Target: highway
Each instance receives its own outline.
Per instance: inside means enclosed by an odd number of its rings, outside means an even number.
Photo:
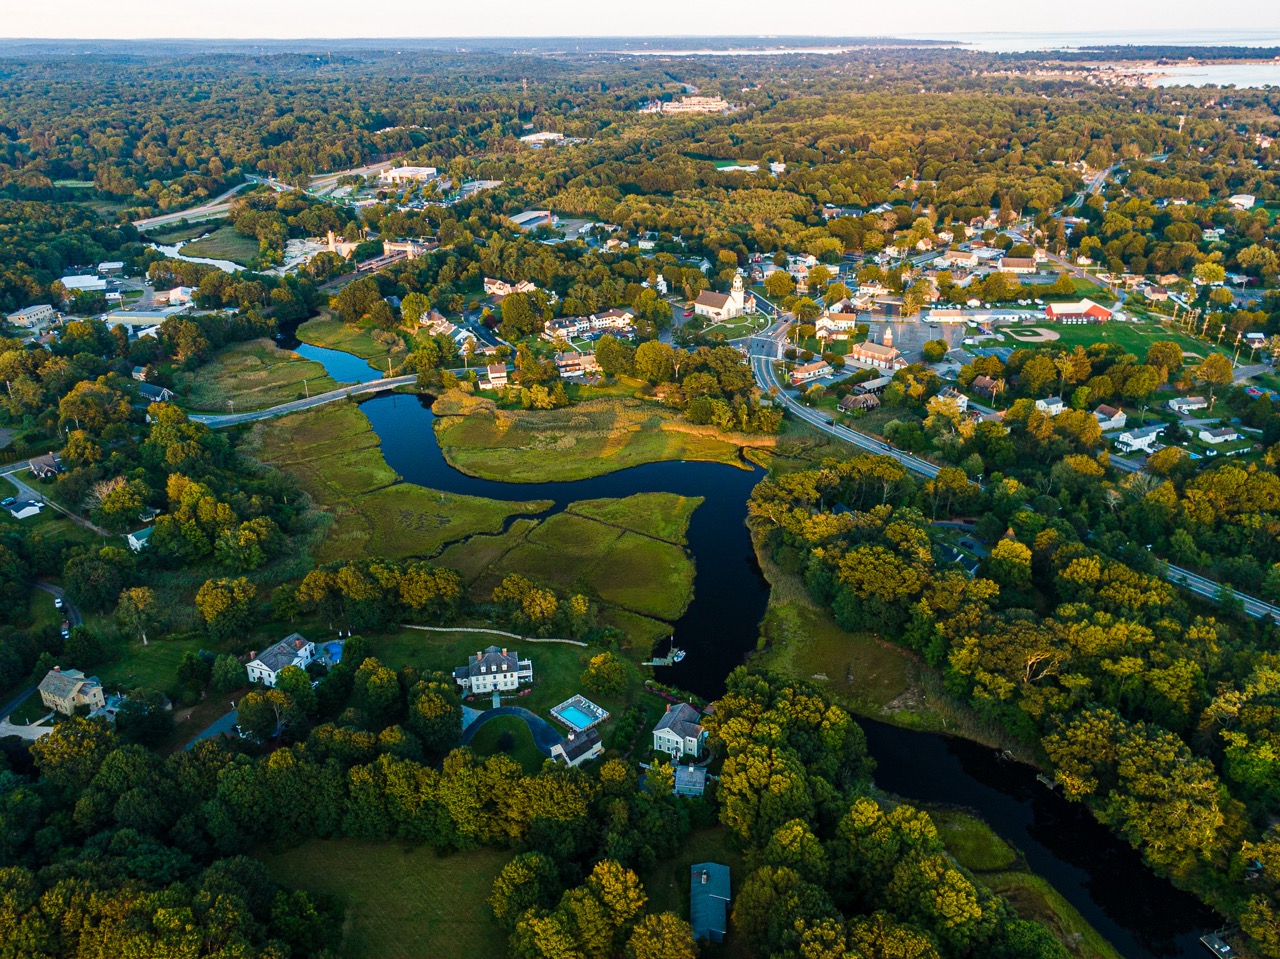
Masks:
[[[215,428],[257,421],[308,409],[350,397],[387,391],[400,386],[416,384],[418,378],[415,374],[383,379],[360,384],[353,384],[305,399],[293,401],[263,410],[232,414],[189,414],[189,420]]]
[[[1264,601],[1232,589],[1200,575],[1168,563],[1164,563],[1162,576],[1170,582],[1204,598],[1216,601],[1224,593],[1232,597],[1241,604],[1245,613],[1254,618],[1271,617],[1280,623],[1280,608]]]
[[[777,379],[772,360],[766,357],[756,356],[751,358],[752,369],[757,383],[763,391],[777,390],[777,397],[790,413],[818,429],[865,451],[894,458],[907,469],[928,478],[937,477],[939,470],[938,466],[893,447],[872,436],[830,422],[830,418],[823,412],[804,406],[787,393]]]
[[[239,191],[251,186],[257,185],[257,181],[250,180],[236,185],[222,194],[200,205],[179,211],[167,213],[133,222],[134,227],[142,230],[179,222],[183,220],[193,221],[224,216],[230,210],[230,198]]]

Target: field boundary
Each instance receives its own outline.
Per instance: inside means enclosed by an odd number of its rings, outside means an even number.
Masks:
[[[402,624],[402,628],[438,632],[451,632],[480,633],[504,636],[525,642],[544,643],[557,643],[577,646],[585,648],[589,645],[587,642],[565,638],[548,638],[528,637],[497,629],[473,627],[434,627],[410,624]]]

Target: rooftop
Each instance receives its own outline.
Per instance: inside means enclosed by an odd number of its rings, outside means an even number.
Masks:
[[[261,664],[273,673],[277,673],[286,667],[292,664],[308,641],[298,633],[294,633],[257,655],[254,661]]]

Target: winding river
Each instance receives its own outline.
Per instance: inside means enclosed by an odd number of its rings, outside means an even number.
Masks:
[[[1198,936],[1220,923],[1214,913],[1146,868],[1133,850],[1092,819],[1087,810],[1039,784],[1031,767],[1001,760],[991,749],[965,740],[907,730],[860,719],[877,765],[876,782],[882,789],[911,800],[971,808],[1024,855],[1029,868],[1049,881],[1126,959],[1169,959],[1204,955]],[[754,648],[769,594],[745,526],[747,497],[765,472],[757,467],[681,461],[648,464],[589,479],[557,483],[511,484],[467,476],[447,464],[436,441],[429,398],[390,393],[360,404],[379,436],[387,463],[406,481],[441,490],[507,501],[551,500],[554,513],[577,500],[662,491],[705,498],[692,517],[687,546],[698,567],[694,599],[673,630],[676,645],[689,651],[684,662],[657,671],[660,679],[711,698],[721,693],[726,675]],[[346,363],[329,370],[335,379],[353,378],[358,368]],[[308,351],[309,356],[327,365],[325,353]]]

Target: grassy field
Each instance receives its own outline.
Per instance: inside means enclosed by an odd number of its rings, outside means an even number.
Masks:
[[[316,552],[316,560],[324,562],[367,555],[375,543],[377,554],[388,558],[432,557],[448,544],[482,533],[497,534],[511,515],[542,512],[549,504],[540,501],[508,503],[435,491],[411,484],[393,485],[397,478],[380,453],[380,440],[356,405],[339,403],[257,424],[251,444],[258,458],[293,473],[318,506],[335,519]]]
[[[982,883],[1009,900],[1021,917],[1044,923],[1079,959],[1121,959],[1114,947],[1103,937],[1044,878],[1025,870],[1020,854],[1003,840],[981,820],[956,810],[929,809],[930,813],[950,854]]]
[[[471,750],[482,758],[503,752],[519,763],[528,774],[536,773],[542,766],[546,758],[536,747],[526,722],[516,716],[499,716],[487,722],[477,731],[470,744]]]
[[[688,921],[689,915],[690,869],[692,865],[704,862],[718,862],[730,866],[731,893],[736,895],[744,878],[747,874],[743,857],[731,843],[728,831],[722,827],[694,831],[685,841],[679,853],[655,866],[640,877],[649,898],[649,912],[669,911]],[[707,947],[709,956],[745,957],[749,955],[743,944],[735,942],[732,924],[723,947]]]
[[[575,502],[567,507],[567,512],[624,528],[673,543],[685,545],[688,528],[693,512],[702,502],[702,498],[692,498],[666,493],[642,493],[620,499],[587,500]]]
[[[633,399],[595,399],[564,409],[548,411],[500,411],[490,402],[450,395],[437,402],[436,434],[448,462],[468,474],[510,482],[565,481],[600,475],[649,462],[685,459],[739,464],[738,446],[746,444],[772,446],[774,437],[726,437],[707,427],[695,427],[656,405]]]
[[[182,249],[183,255],[226,260],[245,266],[259,254],[259,244],[255,239],[239,233],[230,225],[219,227],[206,237],[191,242]]]
[[[1094,343],[1114,343],[1143,360],[1151,343],[1161,340],[1173,340],[1179,343],[1185,352],[1204,357],[1213,347],[1208,343],[1191,337],[1180,331],[1163,327],[1153,322],[1121,323],[1114,322],[1105,324],[1075,324],[1045,323],[1039,325],[1058,334],[1058,340],[1038,343],[1024,342],[1011,337],[1006,345],[1031,349],[1045,348],[1072,349],[1078,345],[1086,347]]]
[[[15,532],[20,529],[29,534],[38,534],[48,541],[56,543],[77,544],[102,543],[103,537],[84,527],[73,522],[66,516],[51,506],[47,506],[38,515],[19,520],[12,517],[7,510],[0,511],[0,533]],[[27,484],[40,491],[48,498],[52,498],[53,487],[34,479],[29,471],[25,470],[17,474]],[[6,482],[0,484],[0,491],[5,497],[16,495],[16,489]]]
[[[302,342],[317,346],[346,351],[362,358],[381,368],[385,366],[389,356],[395,366],[405,359],[406,347],[404,338],[399,334],[347,324],[327,311],[322,311],[320,316],[298,326],[296,336]]]
[[[506,936],[493,920],[486,904],[494,879],[511,854],[493,849],[479,849],[443,858],[428,848],[340,841],[313,840],[285,853],[260,856],[277,882],[315,892],[336,895],[347,909],[339,957],[350,959],[486,959],[507,954]]]
[[[320,393],[337,388],[320,363],[304,359],[294,352],[280,349],[270,340],[265,338],[231,345],[216,352],[205,365],[195,371],[178,374],[177,390],[186,407],[195,410],[227,411],[233,403],[235,411],[260,410],[302,398],[305,394],[303,380],[312,393]]]

